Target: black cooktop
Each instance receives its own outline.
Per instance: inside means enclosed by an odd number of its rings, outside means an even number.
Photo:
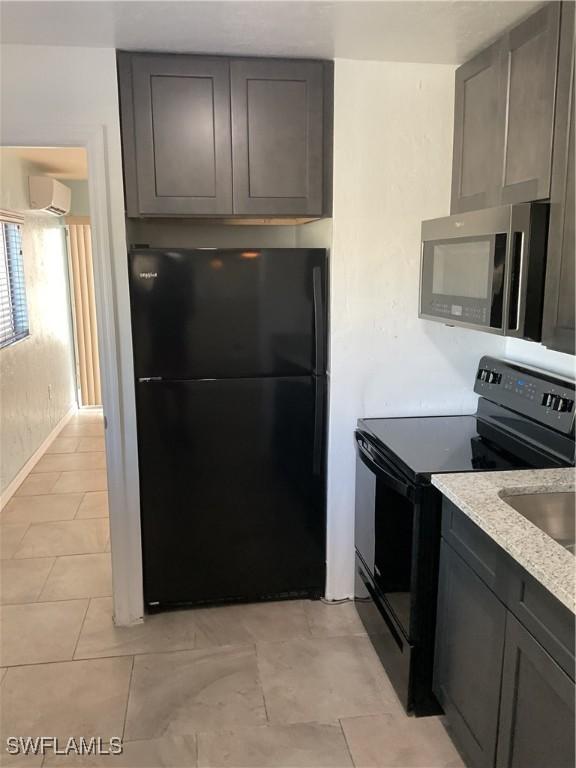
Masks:
[[[383,454],[409,476],[427,476],[437,473],[521,469],[519,468],[557,466],[558,462],[546,458],[539,452],[535,457],[524,451],[522,457],[504,436],[492,429],[474,415],[459,416],[441,416],[361,419],[358,423],[358,429],[372,436],[372,441]]]

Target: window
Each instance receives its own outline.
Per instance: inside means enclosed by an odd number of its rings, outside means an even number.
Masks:
[[[22,250],[21,224],[10,221],[0,219],[0,348],[7,346],[27,336],[29,332]]]

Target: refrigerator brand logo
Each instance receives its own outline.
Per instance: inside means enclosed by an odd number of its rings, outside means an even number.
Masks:
[[[140,272],[138,277],[145,279],[152,279],[157,278],[157,272]]]

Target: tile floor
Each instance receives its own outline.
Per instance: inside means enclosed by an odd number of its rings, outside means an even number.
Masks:
[[[150,616],[142,625],[118,629],[112,622],[111,572],[102,414],[90,411],[75,414],[0,514],[1,561],[0,606],[0,765],[50,766],[107,765],[135,768],[187,767],[272,768],[338,768],[346,766],[390,768],[459,768],[463,765],[439,718],[414,719],[406,717],[350,603],[330,606],[319,602],[295,601],[181,611]],[[8,756],[4,750],[6,736],[123,737],[124,754],[108,757]]]

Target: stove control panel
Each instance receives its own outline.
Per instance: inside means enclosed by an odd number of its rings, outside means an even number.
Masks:
[[[566,434],[573,434],[576,411],[575,403],[576,397],[574,380],[560,378],[548,372],[507,361],[485,356],[480,361],[475,383],[474,391],[486,399],[515,411]]]

